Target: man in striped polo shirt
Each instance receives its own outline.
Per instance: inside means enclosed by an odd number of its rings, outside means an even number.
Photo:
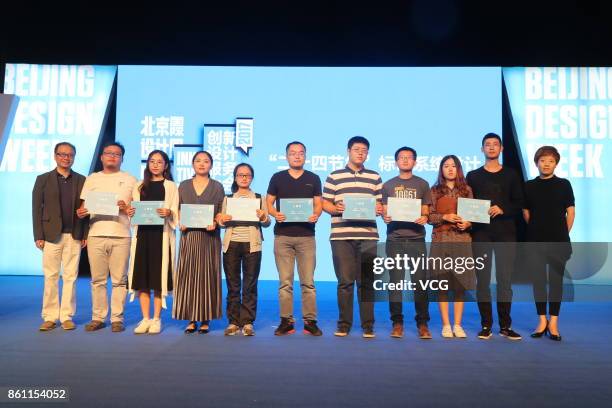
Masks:
[[[323,209],[332,216],[330,237],[334,267],[338,282],[337,292],[339,311],[339,318],[335,335],[342,337],[347,336],[351,328],[353,320],[353,307],[354,285],[357,281],[358,300],[363,338],[374,338],[373,265],[377,243],[379,238],[375,219],[371,220],[349,220],[342,218],[345,210],[344,198],[351,196],[375,197],[376,201],[376,216],[382,215],[382,179],[378,173],[364,167],[370,146],[366,137],[354,136],[348,142],[347,150],[349,161],[346,167],[332,172],[326,180],[323,191]]]

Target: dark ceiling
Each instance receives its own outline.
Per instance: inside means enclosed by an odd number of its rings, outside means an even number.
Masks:
[[[612,1],[581,1],[559,2],[426,0],[397,2],[379,0],[366,3],[354,2],[264,1],[187,2],[141,3],[141,7],[126,0],[120,6],[98,2],[82,2],[75,9],[60,5],[60,1],[48,2],[41,6],[26,2],[11,6],[1,5],[2,21],[0,28],[0,62],[127,64],[258,65],[405,66],[460,65],[612,65],[611,41],[612,37]]]

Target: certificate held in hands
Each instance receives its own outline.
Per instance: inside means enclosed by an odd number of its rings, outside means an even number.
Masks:
[[[95,191],[91,191],[87,193],[85,201],[85,207],[91,215],[98,215],[119,216],[119,208],[117,204],[118,198],[117,193]]]
[[[390,197],[389,196],[387,203],[387,214],[391,219],[392,221],[413,222],[421,217],[421,199],[420,199]]]
[[[226,205],[226,213],[232,216],[232,221],[244,221],[257,222],[260,220],[257,216],[256,210],[260,208],[260,199],[256,198],[240,198],[228,197]]]
[[[157,213],[157,209],[162,208],[163,204],[163,201],[132,201],[131,206],[135,208],[135,212],[131,219],[131,225],[164,225],[164,218]]]
[[[490,206],[490,200],[473,199],[460,197],[459,196],[458,201],[457,215],[461,217],[465,221],[490,224],[490,217],[488,213]]]
[[[376,220],[376,199],[372,196],[345,196],[343,199],[345,208],[343,213],[342,218],[346,220]]]
[[[214,212],[214,205],[198,204],[181,204],[180,213],[180,224],[188,228],[205,228],[213,224]]]
[[[294,198],[292,199],[280,199],[280,212],[284,214],[286,218],[284,222],[308,222],[310,217],[313,213],[313,198]]]

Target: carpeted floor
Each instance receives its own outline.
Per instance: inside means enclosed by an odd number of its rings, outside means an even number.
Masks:
[[[107,329],[88,334],[83,327],[90,317],[89,280],[80,278],[78,284],[77,331],[65,332],[59,329],[46,333],[39,332],[42,277],[2,276],[0,280],[0,322],[0,387],[63,386],[70,388],[70,406],[97,407],[181,406],[234,407],[358,407],[479,406],[511,407],[607,406],[612,398],[612,306],[611,302],[563,303],[561,317],[562,342],[528,338],[537,319],[532,303],[514,303],[513,309],[514,328],[525,337],[522,341],[511,341],[495,335],[490,341],[478,340],[475,335],[480,324],[475,303],[467,303],[464,323],[469,339],[442,339],[439,334],[441,327],[436,303],[431,305],[433,341],[417,340],[415,326],[409,323],[403,340],[388,337],[390,327],[387,304],[376,303],[376,339],[363,339],[357,324],[348,338],[336,338],[332,334],[337,316],[335,283],[318,283],[319,320],[325,336],[318,338],[303,335],[301,329],[289,337],[274,337],[273,331],[278,321],[277,282],[261,281],[256,337],[223,337],[224,320],[213,322],[211,334],[183,335],[184,322],[171,321],[169,311],[163,312],[164,331],[158,336],[136,336],[131,333],[140,318],[138,302],[128,304],[126,310],[127,331],[117,334]],[[412,322],[413,306],[405,303],[406,322]],[[299,319],[299,304],[296,298],[296,314]],[[1,406],[24,406],[20,402]]]

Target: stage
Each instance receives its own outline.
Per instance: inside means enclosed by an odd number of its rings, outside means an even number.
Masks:
[[[354,326],[348,338],[333,337],[337,312],[335,284],[330,282],[317,283],[319,320],[324,336],[317,338],[303,335],[299,323],[295,335],[275,338],[273,331],[278,322],[277,281],[260,281],[258,317],[255,337],[223,337],[226,320],[213,321],[210,334],[183,335],[184,322],[171,321],[169,310],[163,312],[164,331],[159,335],[135,335],[131,332],[140,318],[138,302],[128,303],[126,309],[127,331],[113,334],[109,326],[98,332],[86,333],[83,326],[90,318],[89,279],[79,278],[78,285],[76,331],[66,332],[59,328],[49,332],[39,332],[43,277],[0,276],[1,327],[0,334],[0,385],[13,387],[36,386],[64,386],[70,389],[70,405],[95,407],[150,406],[278,406],[389,407],[454,405],[459,406],[605,406],[612,397],[610,382],[612,370],[610,303],[563,303],[561,314],[562,342],[528,338],[536,320],[534,304],[518,303],[513,305],[513,328],[524,336],[523,341],[511,341],[496,335],[486,342],[475,337],[480,324],[476,303],[467,303],[464,324],[469,339],[444,339],[440,337],[441,324],[436,304],[430,304],[432,340],[418,340],[412,318],[414,308],[404,303],[406,336],[402,339],[389,338],[390,323],[387,303],[376,303],[376,339],[362,339],[360,327]],[[296,314],[299,320],[299,304],[296,299]]]

